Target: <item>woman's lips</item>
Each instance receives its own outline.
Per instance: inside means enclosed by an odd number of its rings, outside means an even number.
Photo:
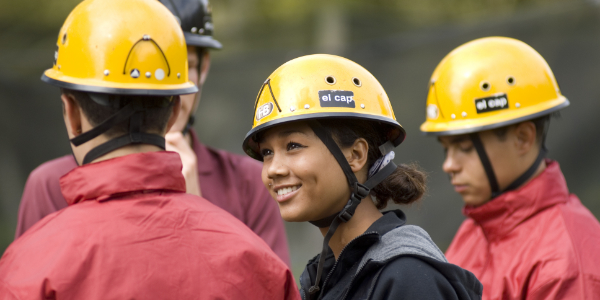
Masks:
[[[461,193],[466,191],[468,187],[468,185],[460,184],[456,184],[455,183],[454,188],[457,193]]]
[[[276,192],[277,195],[276,200],[277,201],[281,203],[286,201],[296,195],[301,187],[301,184],[300,186],[294,187],[293,190],[289,191],[288,191],[284,194],[280,195],[280,194]]]

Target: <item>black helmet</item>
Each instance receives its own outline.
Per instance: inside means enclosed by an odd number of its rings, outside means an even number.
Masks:
[[[213,26],[211,12],[211,8],[208,0],[158,0],[164,5],[175,15],[179,22],[183,31],[187,45],[206,48],[221,49],[222,47],[221,43],[213,38]]]

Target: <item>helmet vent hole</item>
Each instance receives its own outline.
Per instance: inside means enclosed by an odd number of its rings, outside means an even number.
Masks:
[[[509,76],[507,79],[507,83],[512,86],[513,85],[515,84],[515,80],[513,76]]]
[[[361,80],[355,77],[352,80],[355,86],[356,85],[358,87],[360,87],[362,85]]]
[[[64,45],[66,43],[67,37],[67,33],[65,32],[62,38],[62,44]]]
[[[335,77],[334,77],[330,75],[329,77],[328,75],[325,79],[328,84],[332,85],[336,83],[336,81]]]
[[[486,82],[487,81],[482,81],[484,82],[481,82],[480,86],[483,91],[489,91],[491,87],[490,83]]]

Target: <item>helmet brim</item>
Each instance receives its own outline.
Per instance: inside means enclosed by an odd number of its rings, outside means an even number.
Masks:
[[[260,125],[250,130],[244,139],[242,147],[245,153],[256,160],[263,161],[262,156],[257,151],[259,147],[255,138],[257,134],[278,125],[292,122],[319,119],[341,119],[345,118],[378,122],[389,128],[388,132],[386,132],[388,138],[395,147],[402,143],[406,137],[406,133],[402,126],[395,120],[385,117],[360,113],[342,113],[329,112],[325,113],[318,113],[299,115],[274,120]]]
[[[184,32],[185,41],[188,46],[192,46],[205,48],[216,49],[222,49],[222,44],[211,36],[203,36],[201,35]]]
[[[569,100],[563,96],[561,96],[555,100],[560,104],[532,113],[525,112],[520,115],[515,115],[515,117],[511,119],[499,122],[492,119],[487,122],[477,122],[478,126],[473,126],[467,127],[462,125],[446,126],[442,129],[438,129],[440,126],[431,122],[425,122],[421,125],[420,129],[423,135],[432,136],[436,136],[459,135],[466,134],[499,128],[519,123],[525,121],[530,120],[553,113],[570,105]],[[433,127],[437,125],[438,128]]]
[[[78,91],[99,93],[121,95],[157,96],[169,96],[191,94],[195,93],[199,90],[194,84],[190,82],[188,84],[172,86],[172,88],[158,89],[153,89],[118,87],[112,87],[87,84],[80,84],[54,79],[48,76],[44,73],[41,78],[41,80],[47,83],[61,88],[65,88]]]

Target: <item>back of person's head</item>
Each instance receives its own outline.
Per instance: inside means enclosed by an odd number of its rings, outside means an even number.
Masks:
[[[165,133],[168,120],[172,112],[172,107],[174,103],[173,96],[138,96],[116,95],[92,93],[84,92],[62,88],[61,92],[74,98],[91,125],[95,127],[101,124],[117,113],[126,106],[131,104],[134,100],[142,104],[142,120],[140,130],[141,132],[150,133],[161,135]],[[127,120],[116,124],[104,133],[107,137],[115,137],[123,135],[129,132],[129,123]]]
[[[68,16],[58,35],[54,66],[43,73],[42,80],[63,89],[64,95],[71,95],[95,127],[72,138],[71,142],[76,147],[102,134],[113,136],[123,133],[121,137],[110,140],[88,152],[82,163],[87,163],[109,152],[131,144],[150,144],[164,149],[165,116],[169,114],[169,105],[175,96],[197,92],[197,87],[188,80],[187,53],[185,39],[178,21],[166,7],[156,0],[87,0],[80,3]]]

